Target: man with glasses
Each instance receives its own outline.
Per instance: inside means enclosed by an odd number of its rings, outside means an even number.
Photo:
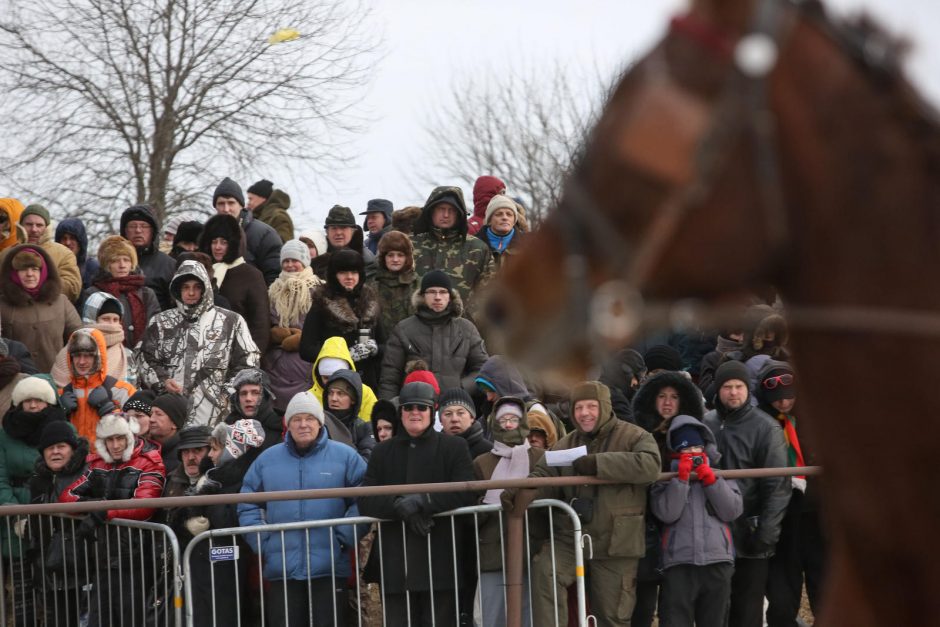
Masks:
[[[120,220],[120,235],[131,242],[136,249],[139,268],[145,277],[145,285],[154,290],[163,311],[175,306],[169,292],[169,284],[176,270],[176,263],[172,258],[158,249],[159,242],[157,236],[160,230],[153,208],[147,205],[134,205],[124,211]]]
[[[389,626],[424,625],[457,625],[458,592],[465,584],[463,568],[465,546],[463,525],[458,519],[453,525],[448,518],[431,518],[436,514],[475,503],[477,496],[471,492],[409,494],[404,487],[399,494],[360,497],[359,506],[361,514],[391,521],[380,524],[366,570],[366,580],[382,584],[385,624]],[[400,425],[392,438],[375,445],[362,485],[371,486],[471,481],[475,476],[465,440],[435,431],[431,423],[437,397],[431,384],[414,381],[403,386],[398,396]],[[460,613],[471,610],[461,604]]]
[[[737,479],[744,503],[743,514],[731,524],[736,556],[732,587],[729,627],[750,627],[763,624],[763,601],[767,584],[769,558],[773,555],[789,500],[791,481],[789,477]],[[720,468],[724,470],[787,467],[787,447],[781,427],[773,418],[751,404],[749,387],[750,375],[747,366],[737,361],[727,361],[716,370],[713,387],[716,391],[713,401],[715,408],[706,414],[703,421],[715,435],[721,457]],[[773,382],[768,385],[783,385],[783,378]]]

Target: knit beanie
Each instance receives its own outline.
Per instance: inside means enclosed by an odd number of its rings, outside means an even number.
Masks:
[[[705,443],[702,434],[701,429],[691,424],[687,424],[670,431],[670,446],[672,450],[677,452],[683,449],[695,446],[700,446],[704,447]]]
[[[310,266],[310,254],[308,246],[298,239],[292,239],[284,243],[281,248],[280,259],[281,264],[288,259],[296,260],[302,263],[305,268]]]
[[[266,179],[262,179],[251,185],[247,190],[247,192],[266,199],[269,199],[273,192],[273,182]]]
[[[713,386],[716,394],[721,387],[730,380],[739,380],[749,387],[750,383],[750,374],[745,364],[739,361],[731,360],[722,364],[716,369]]]
[[[284,423],[285,427],[289,426],[291,418],[297,414],[304,413],[313,415],[323,426],[324,420],[324,413],[322,405],[309,390],[298,393],[292,398],[288,404],[284,414]]]
[[[787,362],[768,360],[761,369],[759,376],[759,381],[756,394],[759,400],[769,405],[778,400],[791,399],[796,398],[794,370]],[[791,383],[784,385],[778,378],[782,375],[789,375],[792,379]],[[773,386],[768,388],[765,382]]]
[[[324,388],[324,398],[328,398],[328,393],[331,388],[337,388],[344,392],[354,400],[358,396],[356,391],[349,381],[341,378],[331,378]]]
[[[241,207],[245,207],[245,202],[244,195],[240,186],[232,178],[225,177],[216,188],[213,194],[212,203],[213,209],[219,197],[230,197],[235,199]]]
[[[357,226],[351,208],[339,205],[334,205],[330,210],[325,221],[325,226],[346,226],[353,227]]]
[[[436,395],[440,394],[440,389],[439,384],[433,372],[426,370],[414,370],[407,375],[403,381],[403,385],[409,384],[413,382],[421,382],[430,385]]]
[[[448,407],[454,405],[458,405],[466,408],[471,415],[476,419],[476,409],[472,399],[468,393],[461,388],[452,388],[441,392],[438,401],[439,411],[443,412]]]
[[[12,402],[13,406],[19,406],[24,400],[35,399],[43,401],[50,405],[57,405],[57,396],[55,388],[51,385],[49,380],[39,375],[33,375],[20,380],[15,386],[12,392]]]
[[[683,365],[681,356],[677,350],[667,345],[656,345],[649,348],[643,356],[643,360],[648,371],[651,372],[658,370],[679,371],[683,370]]]
[[[446,273],[441,270],[432,270],[422,277],[420,292],[424,294],[428,288],[443,288],[452,293],[453,289],[451,279]]]
[[[263,445],[265,437],[265,430],[259,421],[252,419],[240,419],[231,424],[219,423],[212,432],[211,436],[222,446],[222,452],[215,466],[222,466],[239,458],[252,448],[259,448]]]
[[[62,443],[66,443],[74,449],[78,449],[79,443],[77,433],[74,426],[68,421],[64,420],[54,420],[46,424],[42,431],[36,448],[41,452],[52,445]]]
[[[123,305],[116,299],[112,298],[110,299],[106,299],[98,310],[98,316],[106,314],[116,314],[120,317],[123,317]]]
[[[158,408],[167,414],[177,429],[182,429],[187,419],[187,408],[188,402],[186,397],[180,394],[172,393],[165,393],[156,397],[151,403],[152,407]]]
[[[149,390],[139,390],[126,401],[121,410],[127,412],[131,410],[138,411],[149,416],[152,411],[152,403],[155,397],[154,393]]]
[[[130,258],[133,268],[138,267],[138,259],[136,249],[130,241],[119,235],[114,235],[106,238],[102,241],[98,249],[98,260],[102,268],[107,270],[109,265],[119,256],[126,256]]]
[[[36,215],[43,219],[43,220],[47,226],[51,223],[51,218],[47,209],[42,204],[29,204],[20,215],[19,223],[22,223],[28,215]]]
[[[497,194],[493,196],[487,205],[485,213],[484,224],[488,224],[492,216],[498,209],[507,208],[513,211],[517,221],[519,217],[518,210],[516,203],[513,199],[507,196]]]

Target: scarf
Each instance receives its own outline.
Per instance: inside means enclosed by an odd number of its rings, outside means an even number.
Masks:
[[[9,436],[24,443],[33,448],[38,446],[42,431],[48,423],[62,418],[61,414],[56,417],[55,410],[58,406],[48,406],[40,412],[26,412],[21,406],[12,408],[3,418],[3,429]]]
[[[780,413],[776,416],[776,420],[781,424],[788,446],[788,465],[791,467],[800,467],[805,466],[805,463],[795,426],[795,417],[787,414]],[[794,476],[794,486],[798,489],[805,490],[805,476]],[[797,480],[802,480],[802,488],[799,488],[800,484]]]
[[[509,446],[500,442],[495,442],[491,452],[500,458],[489,480],[519,479],[526,478],[530,473],[528,451],[530,444],[526,439],[521,445]],[[499,504],[503,489],[491,489],[486,492],[482,502],[486,504]]]
[[[312,305],[312,288],[322,284],[322,280],[314,274],[310,267],[306,267],[299,272],[281,272],[280,276],[269,286],[269,299],[279,319],[279,326],[288,327],[295,325],[299,325],[302,318],[310,309]]]
[[[513,239],[515,233],[515,229],[512,229],[508,234],[501,236],[496,235],[491,229],[487,228],[486,231],[487,239],[491,248],[498,253],[503,253]]]
[[[11,281],[18,286],[32,298],[35,300],[46,281],[48,277],[48,271],[46,266],[44,263],[40,271],[40,278],[39,282],[35,288],[26,288],[23,284],[16,270],[11,271]]]
[[[110,294],[120,299],[123,295],[130,307],[130,313],[133,330],[125,338],[125,345],[133,348],[142,337],[147,324],[147,315],[142,296],[146,278],[141,274],[131,274],[124,277],[117,278],[108,276],[96,279],[93,284],[97,288]],[[129,331],[131,325],[127,325]]]
[[[228,270],[243,264],[245,263],[244,257],[239,257],[230,263],[218,262],[213,264],[214,277],[218,288],[220,289],[226,276]]]

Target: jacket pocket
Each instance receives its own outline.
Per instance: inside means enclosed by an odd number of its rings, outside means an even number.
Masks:
[[[645,519],[643,514],[627,514],[614,516],[611,532],[609,550],[609,556],[628,557],[642,557],[645,553]]]

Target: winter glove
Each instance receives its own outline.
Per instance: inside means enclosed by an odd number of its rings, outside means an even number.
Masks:
[[[417,514],[425,514],[430,505],[430,497],[426,494],[410,494],[396,499],[393,505],[398,518],[405,520]]]
[[[14,532],[17,537],[23,539],[27,532],[28,522],[28,518],[24,517],[19,519],[14,523],[13,528]]]
[[[66,390],[59,396],[59,404],[63,411],[67,416],[74,412],[78,407],[78,400],[73,390]]]
[[[289,352],[298,352],[301,336],[299,332],[286,337],[281,343],[282,350]]]
[[[359,362],[374,356],[378,353],[378,348],[377,343],[373,339],[369,339],[364,342],[359,342],[350,347],[350,352],[351,356],[355,362]]]
[[[187,519],[184,524],[185,527],[194,537],[201,533],[208,530],[210,526],[209,520],[204,516],[195,516]]]
[[[716,482],[717,478],[706,460],[696,468],[696,473],[703,486],[710,486]]]
[[[513,489],[505,489],[500,495],[501,504],[504,512],[508,514],[513,512],[515,504],[516,491]]]
[[[574,470],[576,474],[586,476],[593,476],[597,475],[598,470],[596,454],[588,454],[574,460],[572,464]]]
[[[774,546],[760,539],[759,535],[756,531],[748,537],[745,543],[745,554],[748,556],[758,557],[765,556],[773,552]]]
[[[434,521],[431,517],[418,514],[412,517],[407,520],[407,526],[411,532],[421,537],[427,537],[434,525]]]
[[[88,394],[88,404],[96,409],[99,416],[104,416],[115,411],[117,407],[111,398],[107,390],[103,387],[96,387]]]
[[[678,466],[678,480],[688,483],[693,464],[693,456],[689,454],[681,454]]]
[[[97,542],[97,529],[106,522],[107,511],[95,511],[88,514],[79,525],[76,530],[76,536],[90,542]]]
[[[270,335],[272,343],[276,345],[280,345],[287,338],[291,336],[291,328],[280,326],[273,326],[271,329]]]

